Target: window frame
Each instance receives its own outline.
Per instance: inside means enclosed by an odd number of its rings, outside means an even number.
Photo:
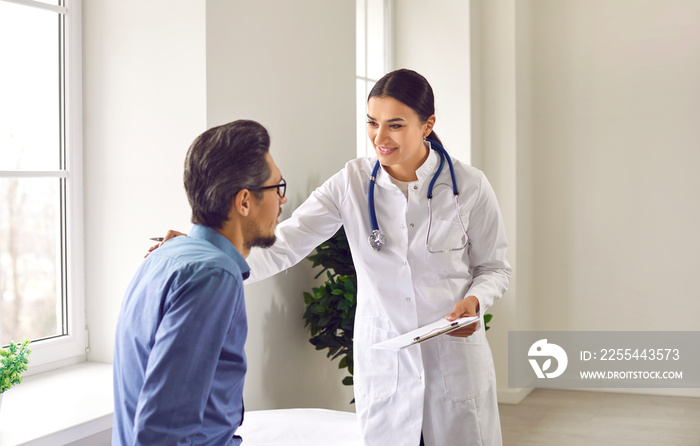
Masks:
[[[65,333],[49,338],[32,341],[29,369],[24,375],[28,375],[85,361],[87,350],[87,335],[85,319],[83,174],[82,73],[82,0],[60,0],[54,5],[31,0],[0,0],[6,2],[40,9],[59,14],[62,18],[63,44],[58,47],[59,65],[58,79],[60,92],[59,113],[60,149],[63,154],[59,170],[29,171],[0,171],[0,177],[34,178],[47,177],[60,179],[63,203],[60,207],[62,229],[60,234],[61,254],[60,268],[64,277],[63,289],[65,310],[63,316]]]
[[[394,0],[356,0],[356,126],[357,130],[356,143],[356,148],[357,157],[373,156],[374,152],[368,140],[366,129],[367,112],[366,105],[367,97],[371,89],[380,77],[371,76],[369,72],[370,60],[369,42],[370,38],[368,28],[370,23],[375,24],[381,21],[382,27],[382,38],[383,48],[381,52],[374,52],[375,56],[381,53],[382,61],[374,60],[375,64],[383,64],[383,74],[390,72],[393,68],[393,28]],[[381,1],[383,9],[381,20],[370,16],[368,1]]]

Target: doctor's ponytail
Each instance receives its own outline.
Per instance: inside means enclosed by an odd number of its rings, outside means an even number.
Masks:
[[[390,97],[399,101],[411,108],[418,114],[421,122],[425,123],[431,115],[435,114],[434,96],[432,88],[428,82],[423,76],[416,72],[408,69],[399,69],[386,74],[373,87],[368,96],[368,100],[374,97]],[[442,145],[442,143],[434,131],[427,138],[435,141]]]

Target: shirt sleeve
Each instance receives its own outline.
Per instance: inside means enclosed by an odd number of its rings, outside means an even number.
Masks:
[[[254,248],[246,260],[251,268],[251,274],[245,283],[252,283],[269,277],[295,265],[307,256],[319,245],[333,236],[342,225],[342,219],[340,209],[346,195],[347,179],[347,168],[337,173],[318,188],[295,210],[290,218],[279,224],[275,232],[277,239],[274,245],[268,249]]]
[[[187,439],[201,430],[206,402],[210,392],[221,351],[231,326],[239,322],[244,309],[241,279],[219,268],[199,268],[191,272],[192,267],[187,267],[173,282],[162,309],[163,315],[156,332],[136,410],[134,429],[135,444],[190,444]]]
[[[469,257],[473,280],[466,296],[475,295],[479,301],[481,315],[493,305],[494,301],[502,296],[507,289],[511,272],[511,268],[506,259],[507,245],[505,228],[495,193],[491,185],[482,172],[478,197],[470,216],[469,225]]]

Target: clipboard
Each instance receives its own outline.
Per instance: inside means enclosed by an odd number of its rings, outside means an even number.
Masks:
[[[383,350],[395,351],[399,351],[406,348],[446,334],[459,329],[463,327],[479,321],[479,316],[473,317],[464,317],[451,322],[443,318],[412,331],[388,340],[372,345],[371,348]]]

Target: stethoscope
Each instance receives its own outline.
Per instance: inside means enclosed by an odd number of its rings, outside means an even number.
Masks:
[[[443,146],[432,140],[428,139],[431,148],[435,150],[440,157],[440,163],[429,185],[427,193],[429,218],[425,244],[428,251],[432,253],[437,253],[450,252],[464,249],[468,243],[468,237],[460,215],[459,199],[459,195],[454,168],[451,158]],[[433,188],[445,164],[446,159],[450,170],[457,219],[463,234],[463,244],[456,248],[450,248],[434,250],[430,249],[430,233],[432,222],[432,208]],[[368,194],[368,202],[370,219],[370,223],[372,231],[368,238],[369,244],[374,250],[379,251],[386,243],[386,238],[379,228],[375,209],[374,198],[374,189],[377,175],[379,170],[380,164],[378,159],[374,166],[370,179]]]

